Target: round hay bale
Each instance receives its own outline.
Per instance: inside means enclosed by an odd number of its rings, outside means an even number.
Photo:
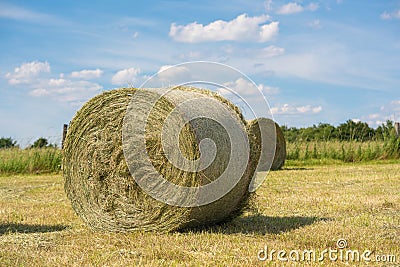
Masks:
[[[257,164],[249,154],[232,153],[237,145],[231,145],[229,130],[222,126],[226,116],[219,115],[217,104],[211,105],[207,104],[211,99],[230,112],[231,119],[247,141],[246,124],[238,108],[220,96],[209,91],[179,86],[164,96],[156,90],[125,88],[105,92],[89,100],[76,114],[70,124],[64,144],[63,157],[63,172],[66,193],[76,212],[92,229],[118,231],[151,230],[168,231],[217,223],[229,220],[238,215],[247,204],[249,197],[248,187]],[[232,186],[227,193],[214,201],[199,203],[201,199],[214,196],[214,190],[203,191],[199,190],[195,195],[185,197],[178,194],[174,196],[185,203],[180,205],[158,200],[157,196],[151,196],[139,183],[147,182],[151,187],[164,189],[164,184],[155,183],[152,175],[155,170],[165,181],[184,188],[200,188],[216,184],[231,166],[230,158],[237,154],[245,161],[234,165],[241,165],[243,173]],[[177,105],[183,106],[187,101],[201,99],[196,106],[189,106],[189,110],[208,112],[219,119],[189,118],[177,111]],[[179,132],[177,147],[165,140],[163,127],[173,132],[174,127],[167,127],[163,124],[175,124],[183,126]],[[147,108],[154,97],[158,98],[145,121],[140,117],[143,110]],[[202,142],[209,139],[213,140],[216,152],[210,154]],[[184,164],[197,162],[195,171]],[[142,146],[146,149],[143,153],[132,152]],[[212,155],[214,160],[206,166],[202,166]],[[158,194],[170,193],[158,189]],[[183,166],[175,167],[176,161]],[[132,97],[137,97],[136,102],[132,102]],[[145,129],[138,127],[144,123]]]
[[[257,156],[255,157],[259,158],[259,164],[256,170],[259,171],[278,170],[282,168],[285,162],[286,156],[286,142],[282,131],[279,125],[272,120],[267,118],[258,118],[248,122],[248,134],[253,137],[256,143],[256,148],[254,152]],[[274,155],[270,155],[270,153],[262,153],[261,148],[261,131],[263,132],[263,136],[266,142],[275,142],[275,151]]]

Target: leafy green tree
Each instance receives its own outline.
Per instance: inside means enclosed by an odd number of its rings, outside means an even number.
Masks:
[[[337,132],[335,127],[329,124],[325,123],[320,123],[318,126],[317,131],[315,135],[316,140],[325,141],[327,141],[338,138],[337,137]]]
[[[10,137],[8,138],[3,137],[1,138],[0,139],[0,149],[4,148],[8,148],[15,147],[17,142],[15,141]]]
[[[355,130],[356,126],[355,128],[356,123],[352,120],[349,120],[344,123],[341,124],[337,127],[339,140],[343,141],[347,141],[354,140]]]
[[[30,147],[35,148],[40,148],[47,147],[48,145],[48,140],[45,138],[42,137],[38,139],[33,143],[34,144]]]
[[[294,142],[298,140],[299,133],[299,129],[298,129],[294,127],[289,127],[285,125],[281,126],[281,128],[286,140],[289,142]]]
[[[327,123],[318,123],[320,124],[304,128],[299,128],[283,126],[281,128],[287,141],[289,142],[304,141],[328,141],[332,140],[349,141],[357,141],[362,142],[372,140],[383,140],[393,134],[393,123],[389,121],[381,126],[376,131],[364,122],[356,122],[352,120],[349,120],[336,127]]]
[[[352,120],[348,120],[346,123],[342,123],[337,127],[339,139],[343,141],[366,141],[371,140],[374,138],[375,134],[375,130],[369,127],[367,123],[363,122],[356,122]]]

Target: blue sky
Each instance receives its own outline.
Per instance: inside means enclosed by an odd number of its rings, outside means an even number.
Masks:
[[[189,61],[213,61],[229,65],[248,75],[266,95],[277,123],[291,126],[305,126],[325,122],[336,125],[349,119],[365,121],[375,127],[386,120],[400,118],[400,1],[368,1],[342,0],[288,1],[271,0],[257,1],[236,0],[232,1],[59,1],[0,1],[0,136],[11,136],[24,146],[43,136],[54,142],[60,142],[62,123],[68,123],[82,104],[93,96],[105,90],[129,85],[138,86],[148,77],[166,66]]]

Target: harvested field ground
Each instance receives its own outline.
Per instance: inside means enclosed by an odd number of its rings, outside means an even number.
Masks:
[[[189,232],[169,233],[123,233],[93,232],[88,229],[75,214],[63,191],[63,178],[59,175],[38,175],[0,176],[0,266],[132,266],[136,265],[159,266],[191,265],[196,266],[250,266],[281,265],[276,252],[265,261],[258,260],[257,256],[266,256],[259,251],[268,247],[268,254],[273,250],[283,250],[287,253],[284,257],[294,264],[298,252],[301,263],[303,250],[311,250],[316,252],[316,260],[308,260],[306,255],[304,261],[316,266],[322,266],[318,259],[324,250],[336,250],[337,261],[330,260],[326,253],[322,265],[327,266],[345,265],[400,266],[400,164],[394,162],[377,164],[351,164],[322,166],[288,167],[281,171],[271,172],[262,186],[257,192],[257,200],[258,212],[250,212],[227,224]],[[352,260],[350,255],[347,261],[345,255],[348,250],[363,252],[370,249],[371,253],[367,258],[372,262]],[[347,247],[339,250],[336,243],[340,239],[346,239]],[[343,253],[342,260],[339,253]]]

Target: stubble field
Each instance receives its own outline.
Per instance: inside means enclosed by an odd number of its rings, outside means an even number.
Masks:
[[[376,164],[309,165],[301,168],[292,166],[280,171],[271,172],[257,192],[256,205],[258,210],[250,211],[230,223],[186,232],[161,233],[147,232],[123,233],[93,232],[86,227],[73,211],[64,193],[62,175],[28,175],[0,176],[0,266],[196,266],[280,266],[285,259],[292,265],[308,264],[318,266],[364,266],[400,266],[400,163],[392,162]],[[340,238],[342,243],[346,247],[339,248],[337,242]]]

